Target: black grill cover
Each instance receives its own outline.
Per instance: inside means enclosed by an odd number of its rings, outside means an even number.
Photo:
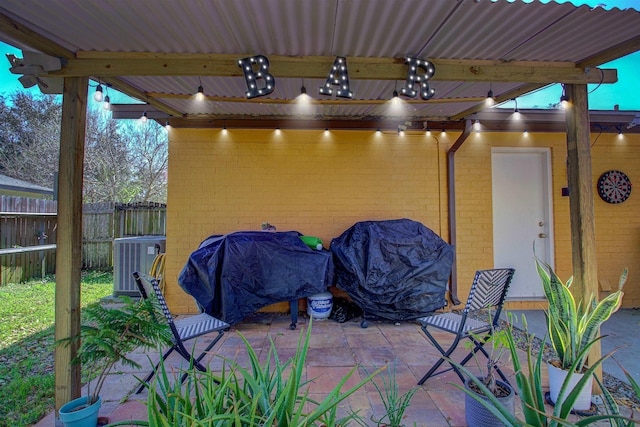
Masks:
[[[247,231],[221,235],[209,236],[190,256],[178,279],[180,286],[195,299],[202,310],[231,324],[237,323],[261,308],[274,303],[293,300],[326,291],[333,278],[333,266],[330,252],[313,250],[300,240],[300,233],[293,231],[285,232]]]
[[[337,287],[344,290],[364,311],[365,317],[369,316],[394,321],[415,319],[426,315],[446,305],[445,294],[454,256],[454,248],[425,226],[409,219],[381,221],[367,221],[357,223],[331,242],[330,249],[333,254]]]

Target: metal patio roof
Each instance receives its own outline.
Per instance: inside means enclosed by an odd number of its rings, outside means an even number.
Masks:
[[[0,10],[0,39],[26,51],[36,50],[61,59],[62,69],[41,73],[39,77],[87,75],[149,104],[148,111],[171,119],[172,125],[220,126],[224,120],[331,120],[370,121],[381,120],[456,121],[486,108],[484,99],[490,89],[499,103],[552,83],[603,83],[615,81],[615,71],[603,71],[595,67],[640,49],[640,11],[581,7],[568,4],[497,0],[173,0],[3,0]],[[403,111],[390,112],[388,103],[394,90],[403,86],[407,68],[405,57],[429,59],[437,69],[429,85],[436,90],[432,100],[405,99]],[[254,55],[264,55],[270,60],[276,88],[269,96],[245,99],[246,83],[236,60]],[[346,57],[353,99],[329,97],[318,94],[336,56]],[[318,103],[303,111],[294,101],[303,85]],[[203,86],[207,101],[197,102],[192,97],[199,85]],[[117,108],[126,116],[127,106]]]

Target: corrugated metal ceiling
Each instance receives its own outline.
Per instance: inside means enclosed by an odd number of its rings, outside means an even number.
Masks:
[[[630,40],[640,40],[640,12],[630,10],[578,7],[565,4],[497,0],[345,0],[65,0],[3,0],[0,13],[72,51],[151,52],[250,55],[331,56],[401,58],[407,56],[446,59],[521,61],[563,61],[577,63]],[[214,97],[242,97],[247,86],[240,77],[148,76],[123,76],[122,80],[145,93],[192,94],[201,82],[207,95]],[[189,115],[297,116],[295,105],[213,101],[198,104],[188,99],[164,97],[158,99],[164,104]],[[479,102],[427,102],[407,105],[408,117],[451,117],[474,106]],[[384,105],[347,105],[315,105],[310,115],[361,118],[387,114]],[[430,85],[436,89],[436,99],[485,96],[489,88],[488,83],[434,81]],[[350,76],[355,100],[388,100],[397,82],[358,80]],[[276,90],[268,98],[292,99],[299,94],[302,79],[276,77]],[[491,85],[495,95],[515,90],[526,83],[497,83]],[[309,78],[303,83],[314,97],[323,80]],[[17,43],[0,33],[0,37],[13,44]]]

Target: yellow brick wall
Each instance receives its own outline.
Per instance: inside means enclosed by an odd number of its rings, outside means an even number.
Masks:
[[[555,270],[564,281],[572,275],[570,217],[569,198],[560,196],[562,188],[567,186],[566,175],[566,136],[562,133],[530,133],[526,136],[521,133],[488,133],[472,134],[456,154],[457,254],[459,297],[464,300],[468,292],[476,270],[493,267],[491,169],[491,147],[547,147],[551,148],[554,229]],[[617,205],[607,204],[597,195],[596,184],[601,173],[607,170],[616,169],[625,172],[633,182],[640,182],[640,135],[626,135],[620,140],[616,134],[591,135],[592,145],[593,182],[597,256],[598,260],[598,277],[616,286],[623,267],[628,266],[630,271],[623,301],[623,307],[640,307],[640,214],[640,194],[636,192],[624,203]],[[512,309],[540,308],[540,302],[511,302],[508,306]]]
[[[379,136],[370,131],[332,131],[327,135],[322,131],[283,130],[279,136],[272,130],[231,130],[225,135],[218,129],[172,129],[170,133],[169,154],[169,182],[167,220],[167,299],[173,311],[190,312],[195,309],[193,302],[177,285],[177,278],[189,255],[207,236],[242,230],[259,230],[262,222],[269,222],[281,230],[293,230],[322,238],[327,248],[330,241],[358,221],[408,218],[421,222],[446,239],[441,226],[446,230],[448,220],[442,217],[442,192],[446,192],[446,181],[442,183],[443,146],[446,142],[416,134],[400,137],[393,131]]]
[[[409,133],[402,138],[391,131],[377,137],[373,131],[332,131],[327,135],[321,130],[283,130],[279,136],[272,130],[231,130],[225,135],[218,129],[172,129],[170,133],[167,229],[167,298],[172,310],[179,313],[194,312],[195,304],[177,285],[177,278],[189,255],[206,236],[242,230],[258,230],[265,221],[277,226],[278,230],[293,230],[323,238],[325,245],[357,221],[408,218],[419,221],[448,241],[446,151],[459,135],[455,133],[428,137],[421,133]],[[491,177],[491,147],[550,147],[552,155],[556,270],[564,280],[571,274],[571,242],[568,198],[560,196],[561,188],[566,186],[566,136],[559,133],[531,133],[526,138],[520,133],[473,133],[456,154],[457,254],[459,297],[464,300],[476,269],[493,267]],[[596,194],[595,206],[599,277],[615,283],[624,264],[631,268],[623,305],[629,307],[640,306],[639,276],[640,240],[639,194],[635,193],[622,205],[606,205]],[[640,178],[640,136],[626,136],[621,142],[616,135],[604,134],[597,139],[593,134],[594,184],[605,169],[621,169],[636,183]],[[510,308],[533,308],[530,303],[510,303]]]

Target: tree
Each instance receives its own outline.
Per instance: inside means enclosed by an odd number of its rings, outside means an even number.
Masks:
[[[33,95],[28,92],[15,92],[7,97],[0,95],[0,173],[46,187],[52,188],[54,183],[54,173],[57,169],[58,164],[61,112],[62,108],[55,96],[45,95]]]
[[[168,150],[168,135],[165,128],[154,121],[150,121],[145,124],[131,121],[123,125],[125,134],[129,140],[129,148],[133,169],[134,180],[139,189],[135,200],[146,202],[166,202],[167,192]]]
[[[166,202],[167,169],[168,161],[168,136],[164,128],[153,120],[144,124],[139,121],[113,121],[110,114],[99,107],[95,106],[87,111],[87,119],[85,143],[84,202]],[[15,92],[7,96],[0,95],[0,173],[50,188],[54,186],[54,175],[58,167],[61,111],[62,107],[57,97],[45,95],[34,95],[28,92]]]
[[[97,202],[106,202],[127,203],[132,201],[136,196],[138,192],[133,179],[130,157],[125,137],[119,132],[120,125],[117,121],[109,119],[97,108],[88,110],[85,140],[85,161],[83,195],[84,201],[88,203]]]

